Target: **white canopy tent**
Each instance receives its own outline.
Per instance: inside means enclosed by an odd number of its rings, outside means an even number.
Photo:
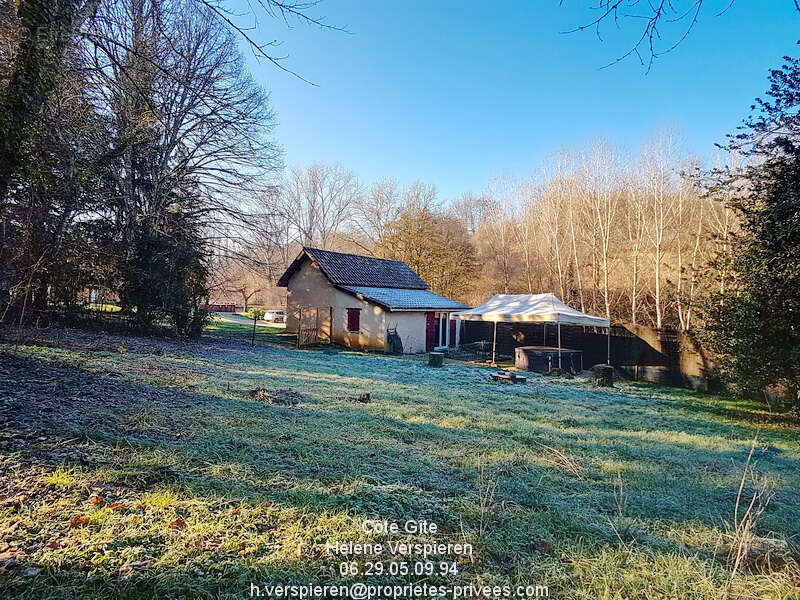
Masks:
[[[550,292],[543,294],[497,294],[481,306],[454,314],[454,316],[462,320],[494,322],[492,362],[495,363],[496,349],[497,322],[506,322],[555,323],[558,327],[559,368],[561,368],[561,324],[581,326],[592,326],[608,328],[608,360],[610,364],[610,320],[582,312],[567,305]]]

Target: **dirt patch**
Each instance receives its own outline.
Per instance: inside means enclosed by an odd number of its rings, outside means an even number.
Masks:
[[[264,388],[257,388],[247,392],[247,398],[256,401],[288,406],[295,406],[305,399],[302,394],[290,388],[284,389],[275,389],[271,390]]]

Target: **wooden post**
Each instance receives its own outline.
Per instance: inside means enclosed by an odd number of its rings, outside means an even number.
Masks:
[[[493,340],[492,361],[492,362],[493,367],[496,363],[496,344],[497,326],[497,322],[495,319],[494,326]]]
[[[254,345],[255,341],[256,328],[257,320],[255,317],[253,320],[254,321],[252,334],[251,345]]]
[[[297,331],[296,344],[297,348],[301,348],[301,340],[302,318],[302,307],[298,307],[298,320]]]
[[[560,323],[559,321],[557,325],[558,335],[558,355],[559,369],[563,368],[562,367],[562,363],[561,342],[561,332]]]

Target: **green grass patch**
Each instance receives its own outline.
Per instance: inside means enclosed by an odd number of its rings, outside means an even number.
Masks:
[[[652,385],[624,384],[599,390],[583,380],[532,376],[528,384],[509,386],[488,381],[489,368],[453,364],[430,370],[422,360],[342,351],[335,355],[230,341],[238,323],[214,322],[218,334],[196,343],[58,332],[32,346],[0,345],[0,488],[0,590],[3,598],[249,598],[249,583],[342,583],[337,560],[323,550],[326,540],[384,542],[398,537],[361,532],[363,518],[436,521],[443,533],[400,536],[410,542],[467,541],[476,547],[473,558],[460,560],[455,578],[373,576],[371,583],[418,582],[487,585],[547,585],[553,598],[661,599],[798,598],[800,527],[800,428],[793,418],[768,413],[762,405]],[[745,497],[763,477],[775,492],[754,527],[748,555],[733,575],[730,560],[737,492],[754,437],[753,478],[743,485]],[[353,400],[369,392],[370,403]]]

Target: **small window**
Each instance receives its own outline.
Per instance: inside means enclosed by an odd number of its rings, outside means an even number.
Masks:
[[[347,326],[348,332],[360,332],[360,309],[354,308],[347,308]]]

